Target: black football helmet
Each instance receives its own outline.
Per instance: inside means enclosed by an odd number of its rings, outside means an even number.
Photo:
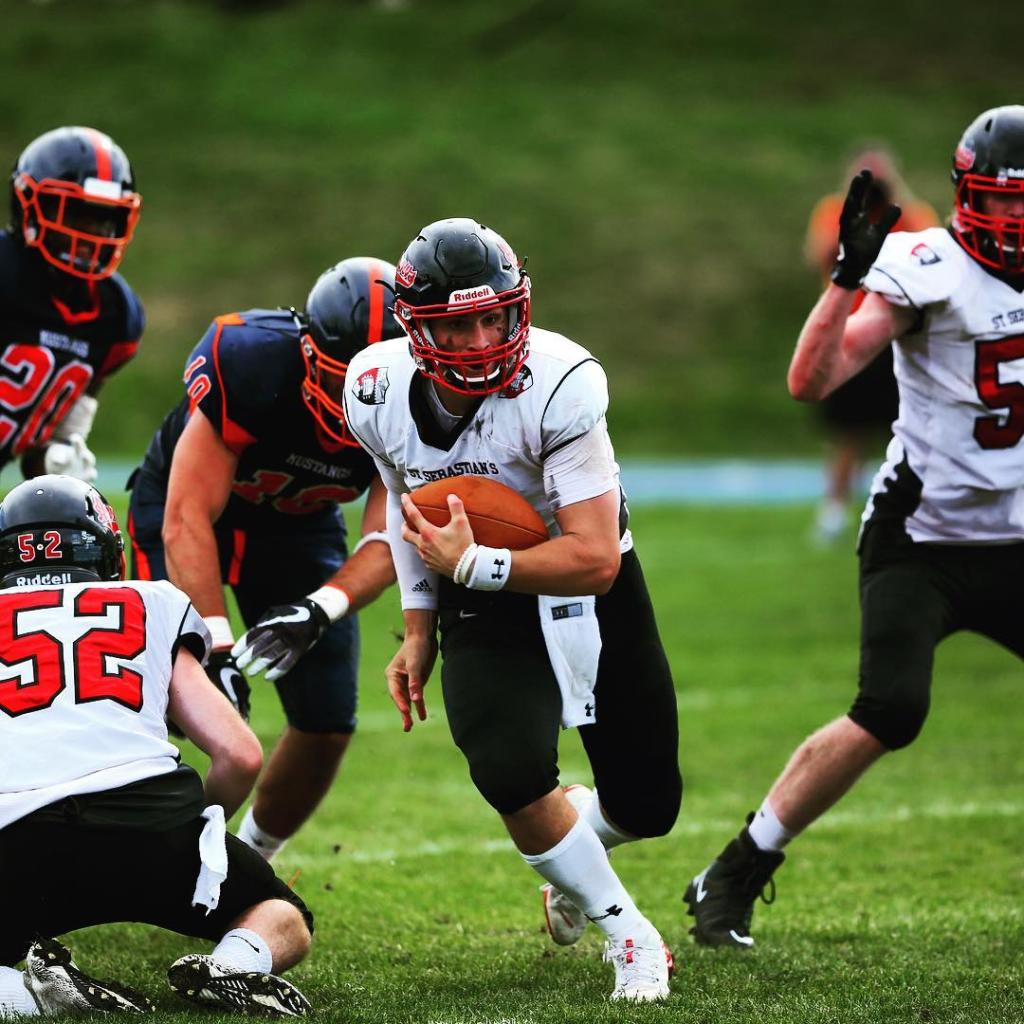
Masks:
[[[67,581],[98,581],[119,580],[125,577],[124,541],[111,506],[94,487],[74,477],[55,475],[44,475],[24,481],[9,492],[0,504],[0,586],[31,585],[43,578],[66,576]]]
[[[78,278],[96,282],[114,273],[134,232],[141,206],[141,196],[136,192],[131,167],[123,150],[108,136],[90,127],[63,127],[46,132],[28,145],[18,158],[11,175],[12,227],[20,232],[26,246],[37,249],[49,264]]]
[[[973,258],[986,267],[1014,276],[1024,274],[1024,105],[1008,105],[984,111],[967,127],[954,153],[952,175],[955,191],[955,202],[951,226],[960,244]],[[1010,200],[1012,209],[999,213],[990,212],[989,197]]]
[[[400,336],[402,332],[389,312],[395,289],[395,267],[386,261],[368,257],[355,257],[344,260],[320,275],[307,298],[304,315],[300,317],[301,347],[305,368],[302,395],[304,402],[324,432],[342,446],[359,447],[348,430],[342,405],[343,386],[349,360],[368,344]]]
[[[410,349],[420,373],[461,394],[482,395],[501,391],[511,383],[528,355],[530,320],[530,281],[521,263],[507,242],[491,229],[467,217],[438,221],[423,228],[402,255],[396,273],[395,315],[410,340]],[[457,353],[439,350],[431,333],[430,320],[509,307],[509,328],[504,342],[481,351]]]

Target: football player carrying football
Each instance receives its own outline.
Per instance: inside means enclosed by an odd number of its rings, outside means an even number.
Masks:
[[[875,223],[865,208],[872,178],[866,170],[853,179],[839,224],[840,249],[830,285],[814,307],[799,336],[788,377],[790,392],[800,400],[819,400],[856,373],[893,340],[900,405],[885,463],[876,475],[863,517],[860,540],[861,656],[859,691],[849,712],[811,735],[796,751],[757,812],[711,865],[693,879],[684,898],[696,920],[692,931],[699,943],[750,947],[752,906],[783,859],[785,844],[833,805],[880,756],[911,744],[921,730],[928,712],[934,650],[939,641],[958,630],[973,629],[1024,657],[1024,636],[1014,584],[1024,570],[1024,389],[1017,378],[1024,353],[1024,105],[988,109],[967,127],[953,155],[954,205],[950,227],[886,235],[901,211],[893,206]],[[851,316],[860,287],[869,294]]]
[[[431,223],[411,242],[397,267],[395,313],[408,337],[367,348],[353,359],[345,383],[345,416],[350,429],[374,458],[388,489],[388,519],[405,620],[405,641],[387,669],[389,689],[408,731],[413,711],[425,718],[424,690],[440,643],[443,658],[442,685],[449,726],[481,794],[501,816],[523,859],[541,875],[547,928],[556,943],[574,943],[591,920],[605,933],[617,977],[612,998],[643,1001],[667,998],[670,956],[654,926],[642,915],[612,868],[607,852],[620,844],[668,833],[677,817],[682,786],[677,759],[678,735],[674,687],[631,536],[605,417],[608,399],[605,372],[591,354],[568,338],[530,325],[530,281],[509,245],[494,231],[468,218]],[[525,497],[543,517],[553,538],[527,550],[513,552],[476,545],[462,503],[449,495],[452,522],[442,528],[429,525],[406,493],[427,481],[469,472],[488,474]],[[558,782],[558,726],[578,726],[596,780],[596,792],[578,786],[567,794]]]
[[[250,791],[261,764],[260,742],[204,674],[201,664],[209,649],[210,633],[185,594],[167,582],[124,581],[124,542],[111,508],[95,488],[70,476],[44,475],[16,486],[0,505],[0,870],[7,881],[0,927],[0,1017],[152,1010],[148,999],[119,985],[100,982],[81,971],[55,936],[96,924],[134,920],[217,943],[211,954],[187,954],[169,967],[168,982],[184,998],[223,1009],[289,1016],[305,1014],[309,1003],[290,983],[270,973],[287,969],[304,957],[310,946],[312,919],[304,904],[256,853],[225,831],[225,822]],[[205,782],[181,760],[164,727],[167,711],[211,761]]]
[[[351,258],[324,272],[313,286],[304,311],[257,309],[217,317],[187,360],[184,377],[186,395],[157,432],[133,480],[129,520],[137,578],[169,578],[189,595],[212,631],[214,648],[207,671],[245,714],[249,689],[238,669],[261,671],[276,683],[288,723],[257,786],[254,801],[239,829],[239,836],[270,859],[312,813],[330,786],[356,725],[358,627],[355,613],[395,580],[385,529],[385,491],[371,460],[349,434],[341,416],[341,389],[348,361],[361,347],[399,333],[385,307],[392,301],[394,266],[378,259]],[[366,495],[361,539],[347,557],[345,525],[338,506]],[[249,632],[236,646],[227,615],[223,585],[231,585]]]
[[[11,177],[11,227],[0,232],[0,319],[5,335],[0,364],[0,467],[17,458],[25,477],[57,472],[90,481],[96,478],[95,457],[85,444],[97,410],[96,395],[104,379],[134,356],[144,324],[143,309],[136,295],[116,271],[138,221],[141,202],[126,154],[110,137],[89,127],[64,127],[47,132],[29,144],[16,161]]]

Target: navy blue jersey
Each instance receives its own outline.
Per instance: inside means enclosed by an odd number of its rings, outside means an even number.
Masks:
[[[231,498],[218,524],[272,532],[312,526],[309,517],[336,515],[336,504],[354,500],[366,490],[377,474],[372,460],[362,449],[338,445],[321,431],[300,397],[304,371],[297,325],[289,311],[256,309],[216,318],[187,360],[184,376],[186,397],[167,417],[150,444],[141,470],[151,481],[158,477],[166,487],[173,451],[189,417],[198,409],[211,422],[224,444],[239,457]]]
[[[87,308],[71,310],[52,289],[56,272],[8,231],[0,231],[0,322],[3,332],[0,342],[0,467],[48,439],[83,391],[95,392],[100,382],[134,355],[144,326],[143,310],[138,298],[118,274],[89,286],[81,285]]]

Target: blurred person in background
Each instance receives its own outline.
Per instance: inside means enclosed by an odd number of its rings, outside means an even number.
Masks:
[[[290,983],[268,972],[285,970],[303,958],[310,946],[312,919],[304,904],[256,853],[225,831],[224,821],[247,797],[262,763],[259,741],[202,671],[211,636],[186,595],[167,582],[125,582],[124,543],[113,511],[98,490],[70,476],[44,475],[18,485],[0,504],[0,842],[0,871],[7,880],[0,926],[0,1018],[112,1012],[147,1012],[153,1006],[144,995],[85,975],[56,936],[88,926],[133,920],[217,943],[211,954],[187,953],[168,968],[171,988],[191,1001],[228,1010],[285,1016],[305,1014],[309,1003]],[[181,761],[164,725],[167,708],[192,740],[211,760],[205,780]]]
[[[819,404],[818,408],[830,449],[826,472],[826,494],[816,513],[813,535],[817,542],[825,546],[838,540],[848,525],[851,500],[855,500],[860,471],[872,444],[888,438],[898,411],[898,396],[892,365],[892,351],[887,347],[868,365]],[[914,198],[897,168],[894,157],[886,147],[877,144],[861,147],[849,162],[843,176],[844,185],[863,168],[871,171],[872,181],[867,199],[869,215],[876,222],[891,202],[900,206],[902,213],[893,230],[916,232],[939,224],[938,216],[930,205]],[[824,196],[815,206],[808,225],[804,251],[806,261],[826,285],[838,255],[838,227],[846,193],[838,192]],[[864,297],[861,291],[855,301],[855,310]]]
[[[676,701],[673,681],[631,532],[606,421],[608,390],[604,369],[588,351],[569,339],[531,324],[531,282],[509,244],[495,231],[466,217],[429,224],[409,243],[396,272],[395,313],[408,337],[363,350],[354,358],[345,385],[345,422],[375,460],[387,487],[388,525],[401,593],[405,631],[401,648],[387,668],[388,687],[407,731],[426,716],[424,690],[441,643],[443,696],[451,733],[482,796],[497,811],[526,864],[539,874],[547,932],[561,946],[576,943],[592,921],[603,933],[615,976],[613,1000],[654,1001],[668,998],[672,959],[656,928],[641,912],[609,862],[610,849],[669,833],[681,802]],[[488,474],[524,497],[544,519],[552,538],[522,552],[477,545],[460,499],[449,495],[450,523],[440,529],[427,523],[407,493],[426,481],[469,472]],[[578,727],[597,788],[560,786],[557,758],[559,728]]]
[[[0,364],[0,467],[18,458],[25,478],[45,473],[64,473],[88,481],[96,479],[95,458],[86,443],[97,409],[97,393],[105,379],[135,355],[145,322],[140,300],[116,270],[133,235],[142,203],[127,156],[109,136],[89,127],[63,127],[49,131],[32,141],[15,161],[10,184],[11,225],[0,233],[0,317],[5,335]]]
[[[787,844],[837,802],[880,757],[914,742],[929,712],[934,652],[939,641],[958,631],[971,629],[1024,658],[1019,589],[1024,570],[1024,402],[1019,367],[1024,357],[1024,105],[986,110],[966,128],[953,155],[954,204],[950,227],[889,234],[901,211],[891,203],[878,216],[872,208],[873,174],[865,169],[853,179],[840,218],[839,253],[826,290],[813,308],[799,336],[788,374],[789,392],[799,400],[820,401],[865,366],[883,349],[893,344],[900,405],[886,459],[872,483],[859,539],[861,622],[859,691],[849,711],[804,740],[747,824],[710,865],[693,879],[685,893],[698,943],[751,947],[750,925],[755,901],[769,887]]]
[[[217,316],[188,358],[184,373],[185,395],[155,434],[142,463],[132,475],[128,525],[133,545],[133,574],[140,579],[169,579],[188,594],[212,633],[213,648],[206,672],[247,718],[250,688],[239,670],[262,671],[276,685],[288,724],[270,755],[237,835],[269,860],[306,821],[331,786],[356,726],[359,637],[356,613],[395,580],[385,528],[385,490],[371,459],[352,438],[341,414],[341,391],[349,359],[360,349],[400,331],[387,310],[393,300],[394,266],[382,260],[352,257],[323,272],[312,287],[302,314],[293,309],[256,309]],[[361,538],[349,555],[341,505],[365,497]],[[231,586],[248,632],[236,646],[223,587]]]

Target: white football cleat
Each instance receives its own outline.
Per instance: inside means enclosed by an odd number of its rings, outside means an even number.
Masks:
[[[649,1002],[666,1000],[669,995],[669,979],[674,970],[674,958],[669,948],[661,939],[657,932],[652,929],[652,934],[643,937],[643,942],[626,939],[622,945],[606,944],[604,959],[613,963],[616,976],[616,984],[610,998],[617,1001]]]
[[[25,961],[26,985],[43,1015],[61,1016],[96,1012],[149,1013],[155,1009],[148,998],[124,986],[91,978],[76,966],[68,949],[54,938],[38,940],[28,951]]]
[[[540,888],[542,897],[546,928],[551,938],[556,944],[566,946],[575,944],[585,931],[588,921],[586,915],[565,895],[556,887],[550,883],[545,883]],[[592,790],[582,784],[573,784],[563,788],[569,803],[581,813],[583,808],[592,797]]]
[[[582,937],[589,920],[566,895],[550,883],[545,883],[540,888],[542,896],[546,928],[551,939],[558,945],[567,946],[575,944]]]
[[[305,1016],[310,1009],[310,1004],[297,988],[281,977],[257,971],[239,971],[204,954],[189,954],[176,961],[168,970],[168,980],[172,989],[183,998],[202,1005],[220,1007],[224,1010],[269,1016]]]

